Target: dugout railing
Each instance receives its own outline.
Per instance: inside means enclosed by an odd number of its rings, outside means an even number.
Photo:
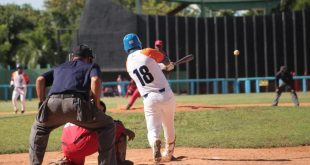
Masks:
[[[191,95],[199,94],[197,86],[198,83],[205,83],[211,86],[213,89],[211,93],[215,94],[240,93],[250,93],[254,92],[257,93],[264,92],[261,90],[262,82],[274,81],[275,77],[253,77],[249,78],[222,78],[200,79],[189,79],[173,80],[169,80],[170,86],[174,86],[182,84],[187,84],[188,88],[187,93]],[[310,82],[310,76],[294,76],[295,81],[300,83],[300,91],[307,92],[308,87]],[[125,95],[126,88],[129,83],[127,80],[122,82],[103,82],[102,85],[103,87],[120,85],[122,89],[121,95]],[[11,96],[12,90],[9,85],[5,84],[0,86],[0,92],[4,92],[4,96],[3,100],[9,100]],[[27,91],[27,99],[30,100],[34,97],[36,97],[35,90],[35,84],[29,84]],[[228,91],[230,86],[232,86],[232,92]]]

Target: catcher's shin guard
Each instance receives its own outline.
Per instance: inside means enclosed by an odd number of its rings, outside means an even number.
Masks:
[[[116,154],[117,162],[124,162],[126,159],[126,155],[127,143],[127,139],[126,135],[122,134],[119,139],[116,143]]]

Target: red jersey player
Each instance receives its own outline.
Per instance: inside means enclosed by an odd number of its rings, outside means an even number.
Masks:
[[[94,154],[98,149],[97,136],[96,132],[90,131],[78,126],[71,123],[67,123],[63,128],[62,139],[62,143],[61,147],[64,154],[64,158],[58,161],[58,164],[63,163],[71,165],[83,165],[85,161],[85,157]],[[127,137],[128,135],[128,140],[133,140],[135,136],[134,132],[130,130],[125,128],[121,121],[115,121],[116,132],[115,137],[115,142],[116,156],[118,164],[122,164],[127,165],[133,164],[131,161],[125,160],[126,155]],[[106,108],[105,104],[101,101],[100,103],[104,112]]]

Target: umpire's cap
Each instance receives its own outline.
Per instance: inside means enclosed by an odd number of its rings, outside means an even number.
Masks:
[[[72,53],[77,56],[84,57],[92,57],[94,58],[92,50],[89,46],[85,44],[82,44],[78,46],[73,49]]]

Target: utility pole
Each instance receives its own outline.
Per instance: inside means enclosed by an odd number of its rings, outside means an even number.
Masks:
[[[141,0],[135,0],[136,10],[137,14],[141,14],[142,12]]]

